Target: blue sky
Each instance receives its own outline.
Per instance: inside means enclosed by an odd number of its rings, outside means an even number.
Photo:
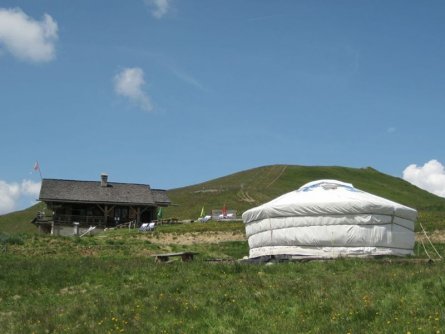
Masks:
[[[30,173],[37,159],[44,177],[65,179],[98,180],[101,172],[108,172],[110,181],[145,183],[157,188],[172,188],[194,184],[242,170],[269,164],[332,165],[375,168],[385,173],[405,178],[416,184],[431,183],[436,193],[445,195],[444,149],[445,99],[445,3],[441,1],[299,1],[289,0],[199,1],[171,0],[97,1],[3,1],[0,5],[0,108],[2,125],[0,135],[0,214],[30,205],[38,192],[39,173]]]

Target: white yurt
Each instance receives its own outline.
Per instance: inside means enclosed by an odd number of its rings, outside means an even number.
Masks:
[[[417,210],[357,189],[351,184],[333,180],[318,180],[306,184],[297,190],[283,195],[265,204],[248,210],[242,216],[246,229],[250,251],[249,258],[256,258],[264,256],[287,256],[291,258],[332,258],[344,256],[360,256],[393,255],[402,256],[412,254],[415,240],[414,225],[417,215]]]

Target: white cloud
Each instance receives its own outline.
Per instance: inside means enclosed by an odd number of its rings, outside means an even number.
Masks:
[[[414,164],[407,166],[403,172],[403,179],[419,187],[420,188],[442,197],[445,197],[445,167],[439,161],[435,160],[431,160],[422,166],[418,166]]]
[[[41,183],[28,180],[24,180],[20,183],[8,183],[4,181],[0,180],[0,214],[4,214],[16,210],[18,204],[23,198],[32,196],[37,199],[40,191]]]
[[[146,92],[144,92],[143,87],[145,85],[144,74],[143,69],[136,67],[134,68],[126,68],[116,75],[114,79],[114,86],[115,92],[119,95],[127,98],[131,101],[136,104],[144,110],[148,111],[152,111],[153,109],[150,99]]]
[[[37,21],[27,15],[20,8],[10,9],[4,9],[0,8],[0,46],[2,46],[17,58],[28,61],[35,62],[46,62],[55,58],[55,43],[58,37],[58,26],[55,20],[48,14],[45,13],[41,21]]]
[[[41,182],[36,182],[29,180],[23,180],[21,184],[21,192],[26,195],[37,196],[39,195],[41,186]]]
[[[151,12],[153,16],[159,19],[166,15],[170,8],[171,0],[145,0],[145,2],[152,10]]]

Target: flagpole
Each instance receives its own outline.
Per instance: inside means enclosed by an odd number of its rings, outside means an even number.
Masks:
[[[36,162],[34,166],[34,170],[38,170],[39,172],[39,176],[40,174],[41,181],[43,181],[43,179],[40,166],[38,160],[36,160]]]

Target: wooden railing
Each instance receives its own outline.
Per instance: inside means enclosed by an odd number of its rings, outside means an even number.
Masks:
[[[105,225],[104,222],[104,216],[91,216],[69,215],[54,215],[53,218],[55,224],[70,224],[75,222],[79,222],[82,226],[82,224],[89,225]]]
[[[36,221],[42,223],[47,223],[54,222],[55,225],[71,225],[75,222],[78,222],[80,226],[88,226],[107,227],[128,226],[131,221],[126,221],[122,222],[113,218],[115,217],[108,217],[106,223],[104,220],[104,216],[95,216],[73,215],[61,215],[57,214],[51,215],[46,215],[42,212],[39,212],[36,217]],[[131,223],[136,225],[132,220]]]

